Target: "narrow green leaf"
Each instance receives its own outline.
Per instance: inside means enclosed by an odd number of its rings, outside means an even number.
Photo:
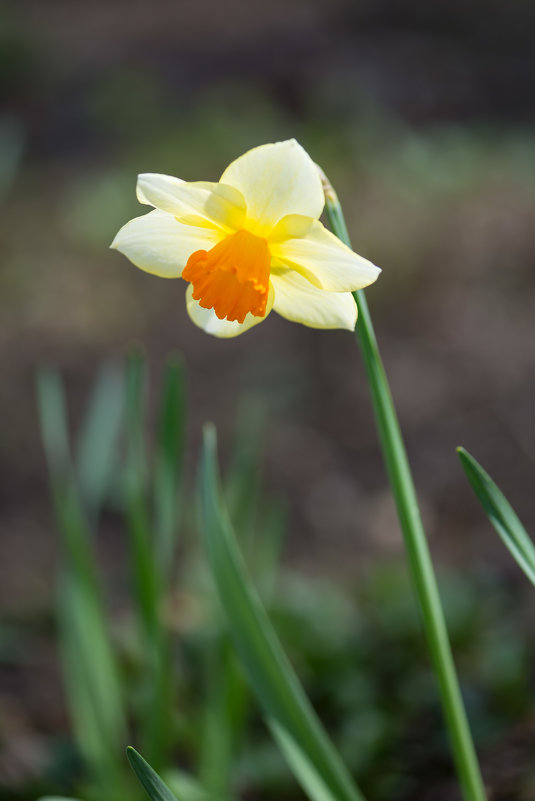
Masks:
[[[283,548],[286,532],[288,516],[288,509],[286,503],[277,498],[270,498],[259,521],[259,532],[255,538],[254,557],[254,563],[261,567],[257,570],[261,597],[268,600],[272,597],[277,576],[277,572]]]
[[[530,581],[535,585],[535,547],[524,527],[509,502],[487,472],[481,466],[473,456],[460,446],[457,451],[462,466],[473,489],[489,519],[510,552]]]
[[[149,511],[147,458],[145,440],[145,363],[141,353],[135,352],[128,357],[126,373],[127,462],[126,469],[126,504],[134,589],[140,616],[144,659],[143,686],[138,689],[144,702],[140,707],[139,723],[144,736],[144,746],[152,763],[159,768],[163,764],[170,737],[170,722],[169,709],[172,703],[171,670],[168,641],[160,616],[160,599],[165,583],[159,569],[152,522]]]
[[[299,781],[312,801],[337,801],[309,759],[285,728],[274,721],[270,721],[269,725],[275,740],[295,775],[299,777]]]
[[[42,368],[38,374],[37,379],[37,397],[44,448],[51,481],[54,489],[58,481],[62,480],[70,473],[71,465],[66,405],[62,381],[57,371],[52,368]]]
[[[129,746],[127,749],[127,756],[131,766],[140,782],[148,794],[152,801],[177,801],[175,796],[155,771],[133,747]]]
[[[205,650],[205,692],[198,772],[198,778],[203,788],[209,793],[227,797],[230,791],[232,774],[232,762],[244,733],[249,692],[227,632],[219,630],[208,641]]]
[[[99,794],[105,792],[108,797],[125,797],[124,773],[115,756],[124,746],[126,739],[126,725],[122,704],[123,700],[116,670],[116,666],[101,611],[83,583],[79,583],[67,570],[61,581],[58,602],[58,616],[60,636],[60,650],[63,673],[77,745],[87,764],[92,781],[97,784]]]
[[[147,463],[144,436],[144,414],[145,368],[143,356],[135,351],[128,358],[126,374],[127,459],[126,472],[126,503],[135,591],[140,612],[146,632],[149,636],[153,635],[158,625],[157,618],[158,592],[155,570],[154,548],[151,542],[147,492]]]
[[[203,534],[211,568],[234,641],[250,683],[260,702],[269,721],[273,721],[288,734],[311,763],[332,795],[339,801],[362,801],[363,797],[354,784],[345,766],[327,736],[286,657],[257,594],[250,583],[228,517],[222,508],[216,457],[216,436],[213,426],[205,426],[200,482],[200,502]],[[302,772],[295,775],[307,790]]]
[[[104,777],[107,771],[108,761],[106,739],[102,739],[97,713],[92,696],[89,690],[85,666],[81,661],[76,627],[78,615],[74,608],[69,608],[65,605],[68,593],[64,585],[60,591],[58,603],[59,653],[71,720],[78,749],[94,776]]]
[[[124,743],[126,726],[115,659],[109,638],[106,616],[104,612],[90,533],[75,484],[70,455],[66,407],[61,379],[56,371],[49,369],[40,373],[38,379],[38,398],[42,432],[65,563],[58,601],[58,615],[60,623],[62,659],[72,715],[79,747],[96,775],[102,779],[105,772],[108,785],[112,785],[113,763],[109,756]]]
[[[353,291],[358,313],[357,335],[360,345],[370,391],[381,448],[405,543],[408,562],[422,614],[422,621],[439,687],[444,716],[448,728],[457,771],[465,801],[486,801],[486,794],[455,666],[433,564],[421,516],[409,462],[387,376],[382,360],[364,290]],[[320,170],[325,196],[325,213],[333,232],[350,248],[351,244],[342,209],[336,193],[327,178]]]
[[[90,535],[75,485],[71,459],[66,406],[62,381],[57,371],[49,368],[39,372],[37,383],[37,395],[42,435],[54,504],[65,556],[79,579],[96,591],[96,573]]]
[[[102,612],[96,600],[74,576],[66,573],[61,583],[59,598],[59,618],[61,623],[63,644],[67,651],[66,673],[78,698],[84,693],[84,715],[79,722],[82,729],[89,715],[93,720],[98,737],[98,749],[112,752],[124,744],[126,727],[122,708],[120,687],[115,662]]]
[[[225,497],[228,509],[234,524],[234,529],[242,546],[250,547],[255,520],[258,513],[260,494],[262,470],[263,438],[265,426],[265,417],[264,410],[257,403],[243,402],[237,416],[237,425],[232,452],[232,456],[225,484]]]
[[[158,425],[157,445],[154,474],[155,512],[155,530],[160,574],[169,581],[179,520],[180,492],[179,484],[185,440],[186,416],[186,390],[185,369],[182,359],[174,356],[169,361],[165,372]]]
[[[117,448],[124,407],[124,381],[121,370],[113,366],[106,366],[100,372],[95,383],[77,442],[75,462],[78,484],[85,507],[91,518],[97,517],[108,489],[117,455]]]

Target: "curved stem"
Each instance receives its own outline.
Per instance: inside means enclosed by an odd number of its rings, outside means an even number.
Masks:
[[[357,331],[371,393],[375,417],[384,458],[406,547],[409,565],[419,601],[426,636],[439,686],[443,710],[449,732],[458,775],[466,801],[485,801],[486,796],[454,664],[436,579],[422,522],[410,468],[390,389],[380,354],[364,291],[354,292],[359,314]],[[336,194],[327,180],[323,175],[326,200],[326,213],[334,233],[350,247],[350,241],[341,207]]]

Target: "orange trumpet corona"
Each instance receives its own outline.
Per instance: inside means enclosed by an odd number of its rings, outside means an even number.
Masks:
[[[265,316],[269,291],[269,283],[271,256],[266,239],[262,238],[242,229],[228,236],[208,251],[199,250],[190,255],[181,277],[193,284],[193,297],[204,308],[213,309],[218,318],[242,323],[248,313],[261,317]]]

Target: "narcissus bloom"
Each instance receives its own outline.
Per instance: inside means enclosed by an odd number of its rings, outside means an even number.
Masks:
[[[316,328],[336,328],[355,329],[357,310],[351,291],[367,286],[376,279],[380,270],[370,262],[354,253],[318,221],[325,203],[319,169],[295,139],[253,148],[231,163],[224,172],[219,183],[191,182],[160,174],[143,174],[138,177],[137,194],[139,202],[153,206],[154,210],[129,222],[120,230],[112,244],[142,270],[167,278],[181,277],[189,283],[186,292],[187,310],[194,323],[217,337],[233,337],[262,322],[273,309],[286,319]]]

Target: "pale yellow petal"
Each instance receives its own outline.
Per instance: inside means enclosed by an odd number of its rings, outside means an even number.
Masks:
[[[134,218],[120,229],[111,245],[130,259],[136,266],[145,271],[165,278],[176,278],[180,276],[190,255],[197,250],[210,250],[225,234],[208,228],[197,228],[178,222],[174,216],[165,212],[155,210],[140,217]]]
[[[274,293],[270,285],[270,294],[268,299],[267,310],[263,318],[250,314],[246,316],[244,322],[240,323],[236,321],[220,320],[212,309],[206,309],[200,306],[198,301],[194,300],[192,296],[193,289],[190,283],[187,289],[186,294],[186,304],[188,313],[193,322],[207,333],[220,338],[231,338],[243,333],[266,319],[273,306]]]
[[[289,239],[301,238],[307,235],[315,221],[313,218],[302,215],[294,214],[290,214],[281,219],[270,232],[267,238],[269,243],[281,243]]]
[[[245,219],[245,201],[239,190],[221,183],[197,182],[186,182],[176,177],[159,174],[146,173],[138,176],[137,195],[140,202],[151,205],[176,217],[179,221],[197,226],[210,225],[220,227],[227,231],[241,228]]]
[[[324,196],[320,177],[316,166],[308,154],[294,139],[286,141],[257,147],[247,152],[229,165],[221,177],[221,182],[232,186],[239,190],[245,199],[247,210],[246,228],[259,235],[266,236],[279,220],[288,215],[301,215],[317,219],[321,214],[324,204]]]
[[[330,292],[316,288],[308,281],[299,274],[292,270],[283,270],[272,273],[271,278],[275,293],[274,310],[287,319],[311,327],[321,329],[341,329],[354,330],[357,318],[357,307],[351,292]]]
[[[380,273],[380,269],[366,259],[353,252],[319,222],[315,221],[306,235],[302,238],[293,239],[269,245],[274,260],[299,272],[313,284],[319,288],[337,292],[354,291],[367,286],[375,281]]]

